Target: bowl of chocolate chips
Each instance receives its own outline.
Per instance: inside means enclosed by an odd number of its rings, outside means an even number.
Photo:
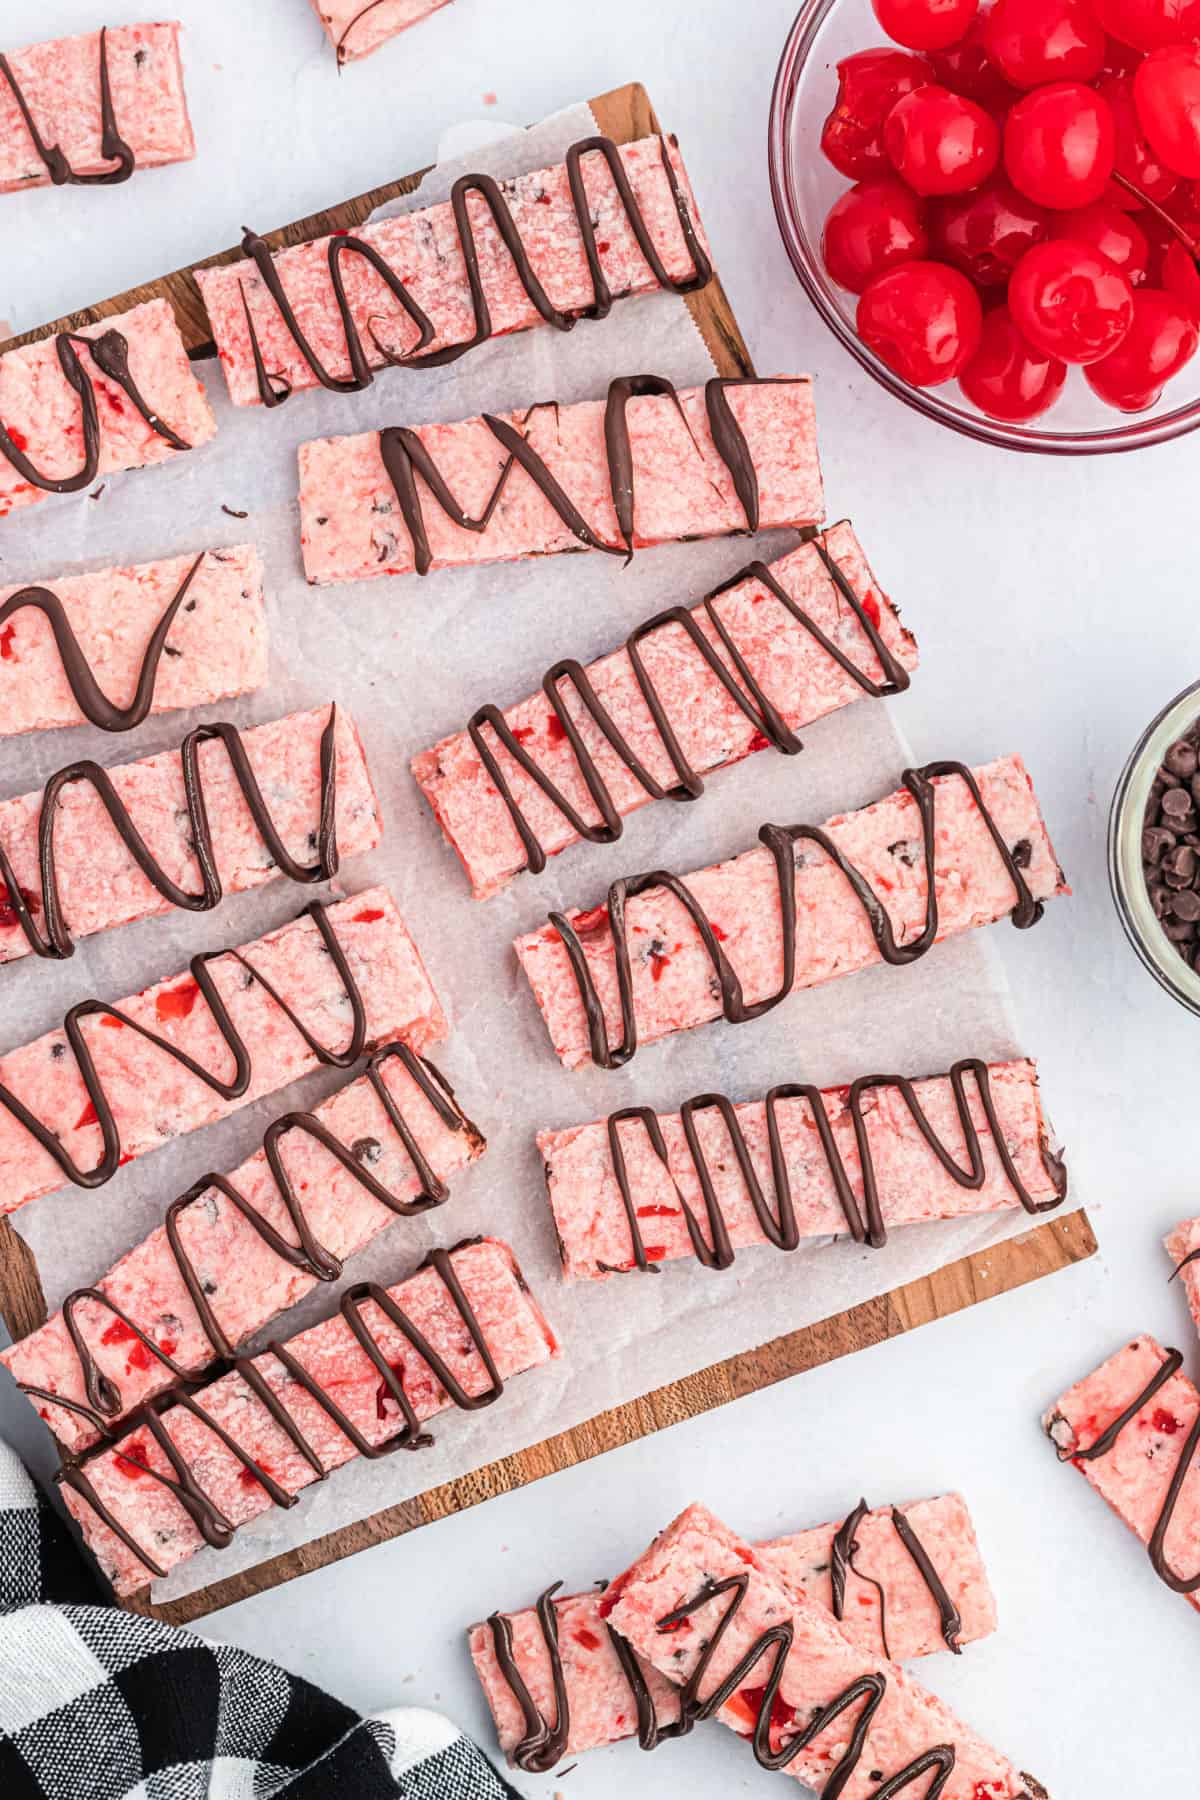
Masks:
[[[1200,686],[1199,682],[1175,698],[1149,726],[1132,753],[1116,790],[1110,819],[1109,862],[1112,889],[1122,924],[1139,957],[1163,987],[1194,1013],[1200,1014]]]

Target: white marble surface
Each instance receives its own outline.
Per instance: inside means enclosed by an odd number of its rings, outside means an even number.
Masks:
[[[364,1708],[408,1699],[441,1705],[487,1736],[461,1629],[493,1604],[519,1604],[556,1576],[581,1585],[616,1568],[688,1499],[699,1496],[753,1535],[845,1511],[864,1489],[876,1502],[960,1486],[973,1504],[1001,1605],[1002,1633],[955,1664],[926,1665],[929,1682],[1065,1800],[1187,1790],[1197,1664],[1195,1614],[1157,1583],[1142,1552],[1070,1470],[1059,1469],[1036,1425],[1042,1405],[1131,1334],[1149,1329],[1198,1360],[1179,1290],[1167,1291],[1161,1233],[1197,1206],[1196,1022],[1158,991],[1123,944],[1108,897],[1102,845],[1108,798],[1128,748],[1157,706],[1200,672],[1195,580],[1196,443],[1086,465],[1001,457],[935,430],[881,395],[831,342],[796,288],[775,233],[765,172],[766,107],[790,0],[605,0],[463,0],[339,80],[306,0],[179,0],[201,158],[108,195],[38,193],[6,199],[0,314],[25,327],[218,248],[245,222],[268,227],[428,161],[445,126],[478,113],[524,121],[634,76],[646,81],[667,124],[680,134],[730,294],[760,368],[810,368],[817,374],[831,516],[850,511],[924,642],[924,671],[903,713],[918,755],[981,759],[1011,746],[1029,759],[1076,894],[1029,937],[998,932],[1024,1031],[1103,1243],[1100,1257],[1066,1275],[757,1397],[213,1617],[209,1632],[282,1659]],[[569,1800],[628,1793],[767,1794],[772,1784],[731,1737],[712,1730],[650,1764],[627,1746],[585,1761],[562,1786]],[[95,0],[8,1],[3,36],[11,42],[95,26]],[[0,1391],[0,1420],[28,1443],[20,1410]],[[532,1797],[556,1791],[548,1778],[518,1784]]]

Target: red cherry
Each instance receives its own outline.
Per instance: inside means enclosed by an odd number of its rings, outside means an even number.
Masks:
[[[1111,354],[1087,368],[1085,377],[1096,395],[1123,412],[1140,412],[1154,405],[1161,396],[1165,384],[1193,358],[1200,344],[1200,326],[1188,307],[1174,295],[1158,289],[1144,288],[1134,295],[1134,323],[1120,346]]]
[[[898,100],[932,79],[932,68],[922,59],[892,48],[867,49],[843,59],[838,65],[839,86],[836,102],[823,127],[821,145],[826,158],[842,173],[855,180],[892,174],[883,143],[883,123]]]
[[[1184,304],[1195,318],[1200,322],[1200,267],[1195,256],[1186,249],[1177,239],[1168,246],[1162,265],[1162,279],[1164,288]]]
[[[914,387],[934,386],[954,378],[975,353],[982,329],[982,307],[975,290],[963,274],[934,261],[917,261],[902,264],[874,280],[859,302],[857,321],[860,338],[890,367]]]
[[[1035,90],[1020,100],[1007,118],[1004,141],[1005,164],[1011,180],[1022,193],[1040,205],[1063,210],[1091,204],[1103,196],[1114,166],[1116,143],[1114,119],[1107,103],[1089,88],[1079,83],[1059,82]]]
[[[849,291],[860,295],[876,276],[898,263],[924,257],[929,247],[921,202],[904,184],[894,178],[856,184],[835,203],[826,220],[821,250],[827,271],[835,282]]]
[[[959,194],[981,186],[999,161],[1000,135],[995,121],[980,106],[935,83],[917,90],[898,102],[887,118],[883,133],[887,153],[897,172],[912,190],[924,196]]]
[[[886,32],[894,41],[914,50],[930,50],[943,49],[959,42],[969,29],[978,9],[978,0],[873,0],[875,15]]]
[[[1050,215],[1020,195],[1001,174],[973,193],[937,201],[930,216],[930,236],[935,252],[981,287],[1004,286],[1024,253],[1050,235]]]
[[[1200,176],[1200,44],[1187,44],[1159,50],[1148,56],[1134,78],[1134,97],[1138,119],[1153,151],[1175,173],[1194,179]]]
[[[1146,53],[1200,36],[1200,0],[1090,0],[1093,8],[1104,28],[1120,42]]]
[[[1017,329],[1006,306],[1000,305],[985,315],[979,348],[958,379],[963,392],[971,402],[989,417],[1011,422],[1025,423],[1045,413],[1056,401],[1067,379],[1067,365],[1036,350]]]
[[[1133,219],[1111,203],[1101,202],[1092,206],[1053,215],[1053,235],[1090,245],[1118,267],[1135,287],[1146,281],[1151,249],[1145,233]]]
[[[1026,89],[1057,80],[1091,82],[1102,72],[1108,40],[1087,0],[998,0],[984,28],[984,44],[991,60],[1013,86]]]
[[[1133,320],[1133,290],[1125,275],[1090,245],[1062,238],[1042,244],[1029,251],[1015,270],[1009,289],[1009,305],[1015,325],[1037,350],[1067,363],[1087,365],[1115,351],[1129,331]]]
[[[1115,171],[1136,187],[1141,195],[1160,204],[1170,198],[1179,185],[1179,178],[1154,155],[1141,128],[1134,101],[1132,76],[1107,76],[1097,84],[1097,91],[1107,102],[1112,112],[1116,131],[1116,152]],[[1136,209],[1139,200],[1114,181],[1110,187],[1108,199],[1127,210]]]
[[[993,113],[1007,110],[1019,96],[1017,92],[1000,74],[987,55],[985,44],[985,31],[992,9],[990,5],[981,7],[964,38],[948,49],[931,52],[928,56],[936,78],[941,84],[981,105]]]

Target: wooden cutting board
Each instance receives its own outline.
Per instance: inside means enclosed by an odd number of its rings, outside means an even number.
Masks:
[[[880,1297],[666,1386],[559,1435],[163,1606],[134,1599],[129,1608],[181,1625],[370,1547],[711,1410],[750,1393],[1045,1277],[1093,1255],[1098,1247],[1086,1214],[1076,1212]],[[191,356],[211,356],[215,348],[193,269],[241,259],[241,250],[232,249],[46,325],[4,345],[0,350],[120,313],[150,298],[169,299]],[[48,1311],[32,1255],[7,1221],[0,1221],[0,1311],[14,1337],[21,1337],[45,1322]],[[686,301],[721,375],[753,374],[750,354],[718,278]],[[414,190],[425,171],[395,180],[266,236],[274,249],[359,226],[377,206]],[[589,102],[601,131],[619,144],[633,141],[662,129],[645,89],[634,82]]]

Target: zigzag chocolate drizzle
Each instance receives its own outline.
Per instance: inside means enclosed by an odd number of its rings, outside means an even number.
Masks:
[[[1190,1469],[1200,1450],[1200,1417],[1199,1413],[1181,1449],[1180,1457],[1148,1544],[1148,1555],[1157,1577],[1176,1593],[1188,1595],[1200,1592],[1200,1571],[1193,1577],[1182,1576],[1171,1567],[1166,1554],[1166,1540]],[[1183,1355],[1177,1350],[1169,1350],[1161,1368],[1142,1392],[1087,1449],[1069,1449],[1056,1445],[1060,1461],[1083,1463],[1100,1460],[1111,1452],[1126,1429],[1183,1365]],[[1053,1441],[1053,1428],[1058,1422],[1070,1424],[1059,1413],[1050,1420],[1049,1433]]]
[[[121,332],[112,327],[94,339],[70,332],[59,333],[54,340],[61,372],[79,400],[84,448],[84,461],[77,474],[67,477],[48,477],[38,470],[7,428],[0,421],[0,452],[26,483],[46,493],[66,494],[80,491],[94,480],[99,468],[100,432],[98,408],[93,380],[80,361],[77,345],[87,349],[100,371],[124,392],[149,427],[173,448],[183,451],[192,447],[148,406],[129,369],[129,342]]]
[[[479,1321],[453,1266],[450,1252],[436,1249],[420,1265],[437,1271],[487,1373],[489,1385],[480,1395],[470,1395],[446,1363],[387,1290],[374,1283],[360,1283],[343,1295],[339,1312],[381,1376],[381,1393],[397,1401],[403,1420],[400,1430],[378,1445],[366,1438],[329,1392],[283,1343],[272,1341],[256,1360],[243,1355],[232,1359],[231,1369],[243,1378],[275,1425],[283,1431],[320,1481],[330,1472],[290,1411],[255,1364],[263,1356],[273,1356],[291,1380],[315,1401],[362,1458],[376,1460],[401,1449],[416,1450],[432,1445],[400,1380],[362,1316],[363,1306],[373,1303],[419,1354],[453,1405],[464,1411],[478,1411],[499,1399],[505,1388]],[[127,1421],[130,1434],[146,1429],[168,1459],[173,1474],[161,1474],[125,1452],[115,1452],[119,1459],[169,1489],[209,1547],[226,1548],[237,1529],[205,1492],[188,1461],[167,1430],[160,1413],[169,1406],[181,1406],[200,1419],[280,1508],[289,1509],[298,1501],[186,1390],[169,1390]],[[61,1469],[55,1479],[83,1497],[100,1519],[155,1578],[166,1572],[102,1501],[85,1471],[90,1457]]]
[[[696,1257],[706,1269],[728,1269],[736,1259],[711,1170],[694,1123],[698,1112],[718,1111],[760,1227],[777,1250],[794,1251],[801,1241],[778,1113],[781,1102],[800,1099],[808,1105],[837,1197],[854,1241],[878,1250],[887,1244],[887,1232],[863,1096],[884,1087],[899,1093],[920,1133],[945,1172],[963,1189],[979,1191],[987,1173],[982,1143],[971,1112],[966,1079],[972,1075],[994,1148],[1010,1186],[1024,1210],[1034,1217],[1059,1208],[1068,1191],[1065,1166],[1043,1141],[1041,1159],[1056,1189],[1053,1199],[1037,1201],[1023,1182],[1005,1140],[992,1093],[988,1065],[979,1058],[963,1058],[948,1073],[966,1153],[966,1166],[961,1165],[930,1123],[911,1079],[894,1074],[859,1077],[848,1089],[846,1108],[853,1124],[865,1205],[859,1206],[851,1170],[836,1143],[822,1090],[811,1084],[780,1084],[768,1092],[765,1107],[775,1204],[768,1203],[734,1104],[723,1094],[704,1094],[685,1101],[680,1111],[686,1141],[705,1203],[708,1238],[672,1176],[673,1184]],[[659,1120],[653,1109],[635,1106],[612,1113],[606,1121],[609,1152],[631,1234],[635,1266],[644,1272],[658,1267],[648,1259],[620,1134],[622,1124],[641,1124],[658,1160],[670,1176],[669,1153]]]
[[[68,1182],[83,1189],[96,1189],[111,1179],[121,1162],[121,1141],[113,1109],[105,1093],[81,1027],[82,1020],[96,1016],[117,1021],[164,1052],[226,1101],[244,1096],[253,1077],[250,1054],[209,971],[208,964],[227,958],[239,964],[264,990],[298,1032],[312,1054],[322,1065],[343,1069],[351,1067],[363,1052],[366,1039],[366,1012],[363,997],[345,953],[327,917],[328,903],[313,901],[300,916],[312,918],[352,1005],[353,1027],[347,1048],[336,1052],[321,1044],[268,980],[236,948],[203,953],[191,958],[190,972],[235,1063],[233,1078],[226,1080],[210,1072],[177,1046],[106,1002],[90,999],[77,1003],[64,1017],[64,1031],[88,1095],[89,1109],[102,1132],[104,1148],[100,1162],[91,1171],[79,1168],[54,1131],[42,1123],[9,1087],[0,1081],[0,1106],[9,1112],[53,1159]]]
[[[681,1692],[681,1716],[693,1725],[715,1716],[739,1691],[765,1655],[771,1658],[765,1687],[742,1690],[741,1697],[749,1704],[751,1694],[758,1706],[752,1741],[755,1756],[761,1767],[775,1772],[786,1768],[837,1720],[862,1703],[845,1748],[823,1790],[824,1800],[834,1800],[845,1791],[863,1756],[874,1717],[885,1697],[889,1678],[881,1671],[862,1676],[781,1741],[779,1748],[771,1750],[772,1717],[788,1657],[794,1644],[795,1626],[789,1619],[760,1636],[730,1673],[704,1701],[699,1693],[724,1637],[746,1598],[750,1576],[746,1573],[708,1584],[694,1600],[657,1622],[660,1633],[676,1630],[713,1600],[728,1594],[732,1596]],[[930,1747],[877,1787],[878,1800],[887,1800],[930,1775],[922,1800],[939,1800],[957,1763],[954,1745],[944,1744]]]
[[[473,192],[485,202],[529,300],[543,321],[562,333],[570,331],[581,318],[606,318],[616,298],[604,275],[583,174],[584,158],[597,154],[603,157],[641,252],[659,286],[682,296],[700,290],[712,279],[713,267],[702,247],[663,137],[659,138],[662,162],[694,273],[686,278],[672,278],[655,246],[617,146],[607,137],[595,136],[571,146],[565,160],[577,224],[584,246],[595,297],[588,306],[567,312],[553,305],[537,276],[500,182],[486,174],[460,176],[452,188],[451,203],[470,289],[475,330],[467,343],[428,352],[437,330],[401,278],[376,248],[353,234],[330,237],[327,260],[351,369],[349,377],[332,376],[308,339],[283,286],[268,242],[246,228],[241,248],[253,262],[294,343],[320,385],[336,393],[360,392],[375,380],[347,295],[341,264],[345,256],[360,256],[375,270],[416,329],[419,341],[401,355],[386,348],[370,321],[367,328],[375,350],[387,367],[436,367],[451,363],[492,338],[493,326],[481,272],[479,250],[468,201]],[[294,390],[284,376],[267,372],[244,284],[242,298],[260,400],[270,408],[284,403]],[[357,22],[356,18],[343,36],[342,45]]]
[[[403,1199],[373,1176],[363,1160],[311,1112],[290,1113],[271,1123],[262,1144],[277,1191],[297,1240],[291,1243],[222,1175],[209,1172],[170,1205],[165,1217],[165,1233],[170,1252],[216,1359],[232,1362],[237,1350],[222,1327],[210,1297],[182,1241],[181,1216],[207,1193],[217,1189],[259,1238],[284,1262],[326,1283],[340,1279],[344,1264],[315,1237],[304,1204],[283,1162],[282,1140],[296,1132],[322,1145],[367,1193],[398,1217],[412,1217],[442,1205],[450,1191],[433,1170],[382,1076],[387,1062],[397,1060],[450,1131],[475,1131],[455,1102],[453,1090],[437,1067],[398,1041],[373,1054],[364,1072],[397,1134],[422,1189],[413,1199]],[[195,1380],[204,1368],[183,1369],[129,1313],[96,1287],[74,1289],[61,1304],[63,1322],[80,1365],[88,1406],[71,1405],[70,1410],[89,1419],[94,1429],[109,1437],[125,1409],[119,1385],[101,1370],[76,1315],[85,1301],[102,1308],[177,1381]],[[36,1403],[65,1404],[49,1390],[20,1382],[23,1391]]]
[[[641,692],[677,778],[675,786],[665,787],[648,771],[597,694],[582,663],[568,658],[549,668],[541,684],[559,729],[569,744],[602,822],[590,824],[524,747],[496,705],[483,705],[468,721],[467,734],[506,807],[524,849],[528,871],[542,873],[548,857],[515,796],[485,732],[485,726],[582,839],[592,843],[612,843],[622,835],[625,825],[596,761],[563,700],[561,690],[567,682],[606,741],[653,800],[692,801],[704,793],[705,781],[688,763],[671,719],[645,665],[640,645],[667,624],[681,627],[707,666],[758,732],[783,755],[796,755],[804,747],[760,686],[715,605],[720,596],[749,581],[758,581],[844,671],[870,697],[898,694],[910,686],[910,674],[889,648],[821,535],[810,540],[839,594],[853,612],[884,674],[881,682],[866,674],[788,593],[765,563],[755,560],[708,595],[702,603],[707,617],[734,668],[736,677],[687,607],[679,606],[662,611],[633,630],[624,645]]]
[[[502,1613],[491,1614],[487,1622],[498,1667],[522,1711],[525,1733],[512,1752],[513,1764],[527,1773],[548,1773],[567,1751],[571,1728],[570,1700],[559,1638],[556,1596],[563,1585],[561,1581],[546,1590],[536,1603],[536,1615],[549,1661],[555,1702],[555,1717],[549,1721],[536,1703],[516,1661],[511,1621]],[[635,1703],[639,1748],[652,1752],[660,1743],[686,1737],[700,1721],[700,1716],[681,1702],[680,1718],[664,1726],[659,1723],[656,1707],[639,1661],[625,1639],[606,1625],[610,1643],[618,1658]],[[854,1567],[855,1533],[869,1509],[864,1499],[851,1513],[833,1540],[831,1571],[834,1617],[843,1619],[847,1568],[879,1590],[884,1655],[890,1659],[886,1633],[886,1598],[881,1584]],[[961,1618],[948,1591],[907,1518],[897,1509],[892,1509],[895,1525],[939,1608],[946,1644],[960,1655]]]
[[[59,961],[73,956],[75,945],[63,919],[55,843],[55,825],[59,794],[69,785],[83,781],[92,787],[123,844],[150,885],[174,907],[191,912],[211,911],[219,905],[223,892],[199,763],[200,745],[219,739],[223,744],[245,804],[275,864],[288,879],[303,886],[334,878],[339,868],[337,832],[336,704],[332,706],[320,743],[320,802],[316,862],[306,866],[294,860],[279,836],[237,727],[224,721],[197,727],[184,738],[180,752],[189,832],[201,878],[200,892],[190,892],[171,879],[151,852],[104,768],[87,758],[59,770],[45,785],[39,817],[39,872],[46,933],[44,937],[32,918],[31,898],[20,891],[7,851],[0,840],[0,897],[4,892],[35,956]]]
[[[208,553],[203,551],[194,561],[156,625],[143,657],[133,698],[125,709],[115,706],[100,689],[59,596],[47,588],[33,585],[21,589],[0,604],[0,629],[21,610],[29,609],[42,613],[50,627],[64,672],[74,700],[89,723],[111,733],[126,732],[141,724],[150,715],[159,668],[170,630]]]
[[[779,991],[751,1004],[745,1001],[741,981],[724,952],[702,907],[680,878],[660,869],[614,882],[600,914],[607,910],[616,967],[622,1019],[622,1040],[615,1049],[611,1047],[603,1008],[578,929],[560,911],[549,918],[562,941],[575,977],[586,1018],[593,1062],[609,1070],[625,1066],[637,1051],[638,1037],[632,983],[632,962],[625,926],[626,901],[658,887],[668,891],[687,911],[715,968],[724,1018],[732,1025],[756,1020],[780,1005],[793,989],[796,971],[795,845],[814,842],[841,872],[865,915],[882,961],[903,967],[926,955],[937,939],[940,907],[936,889],[936,779],[954,775],[965,783],[1017,893],[1010,918],[1017,929],[1029,929],[1041,919],[1045,907],[1032,895],[1015,855],[1004,840],[971,770],[962,762],[942,761],[903,771],[902,784],[916,802],[924,848],[926,916],[922,932],[906,944],[897,943],[891,918],[875,890],[824,829],[814,826],[763,825],[758,836],[775,861],[782,918],[784,972]]]
[[[822,1789],[822,1800],[837,1800],[851,1782],[867,1748],[873,1720],[886,1695],[890,1677],[881,1670],[862,1676],[805,1721],[795,1719],[794,1726],[778,1727],[776,1705],[787,1659],[794,1645],[795,1627],[790,1619],[763,1633],[714,1691],[701,1701],[700,1693],[717,1652],[745,1600],[749,1584],[749,1571],[707,1584],[695,1599],[657,1622],[659,1632],[673,1632],[713,1600],[728,1594],[731,1598],[699,1656],[692,1675],[681,1690],[681,1715],[690,1725],[713,1717],[736,1695],[757,1714],[752,1740],[756,1761],[768,1771],[782,1771],[846,1713],[861,1705],[847,1742]],[[889,1800],[929,1777],[920,1800],[940,1800],[957,1765],[956,1748],[949,1743],[930,1746],[871,1790],[876,1800]],[[1015,1800],[1048,1800],[1044,1788],[1023,1773],[1020,1780],[1028,1786]],[[766,1686],[742,1687],[766,1655],[770,1660]],[[773,1731],[781,1738],[777,1749],[770,1748]]]
[[[80,174],[74,171],[60,146],[46,144],[33,117],[30,107],[6,55],[0,54],[0,76],[8,85],[28,131],[36,153],[46,170],[53,185],[117,185],[129,179],[135,171],[136,154],[119,133],[112,97],[107,42],[107,26],[100,30],[99,47],[99,80],[101,107],[101,154],[105,159],[117,163],[113,169],[92,174]]]
[[[415,571],[427,575],[433,562],[417,475],[421,477],[439,507],[459,528],[481,535],[488,527],[515,467],[519,465],[583,548],[629,559],[634,553],[635,480],[626,408],[632,398],[651,397],[670,398],[691,437],[691,431],[675,386],[665,378],[645,375],[615,379],[609,386],[605,418],[606,453],[611,496],[618,521],[619,543],[610,543],[590,524],[519,429],[508,421],[485,413],[482,420],[508,454],[492,491],[479,515],[468,514],[454,495],[418,431],[405,427],[387,427],[379,433],[381,460],[395,492],[413,546]],[[745,532],[758,530],[760,514],[757,474],[747,441],[728,403],[725,392],[732,387],[796,384],[789,378],[712,378],[705,386],[706,410],[714,447],[729,472],[746,519]],[[557,402],[544,402],[527,409],[524,425],[540,410],[557,409]]]

